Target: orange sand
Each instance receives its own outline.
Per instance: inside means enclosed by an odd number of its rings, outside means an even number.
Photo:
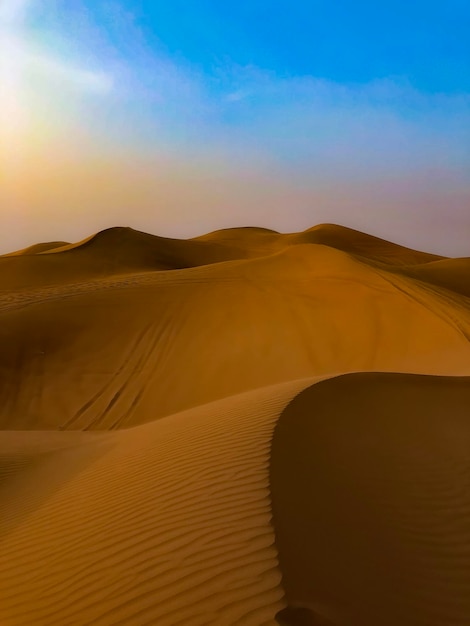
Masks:
[[[340,626],[431,626],[470,625],[470,562],[467,558],[470,523],[465,519],[467,466],[470,371],[470,267],[467,259],[447,259],[410,250],[343,227],[325,225],[286,236],[264,229],[231,229],[184,241],[161,238],[124,228],[110,229],[77,244],[50,242],[0,257],[0,543],[0,624],[5,626],[110,624],[232,625],[289,624],[336,624]],[[399,372],[403,374],[359,374],[355,372]]]

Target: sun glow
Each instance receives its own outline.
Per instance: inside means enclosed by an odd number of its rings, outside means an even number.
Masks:
[[[36,49],[29,41],[25,24],[27,12],[31,2],[23,0],[6,0],[0,7],[0,129],[3,147],[8,146],[8,153],[10,157],[22,147],[22,139],[41,125],[37,104],[38,100],[45,97],[52,101],[60,101],[61,90],[73,88],[75,91],[100,94],[107,93],[112,89],[112,78],[105,73],[84,69],[55,55],[51,51]],[[54,116],[54,111],[50,110],[50,116]],[[51,98],[51,91],[55,92]]]
[[[11,0],[4,2],[0,9],[0,90],[1,96],[0,117],[1,131],[3,141],[15,135],[24,128],[26,114],[24,105],[23,88],[24,56],[20,33],[23,15],[26,8],[26,2]]]

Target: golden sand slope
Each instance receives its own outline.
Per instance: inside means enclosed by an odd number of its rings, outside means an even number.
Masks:
[[[0,434],[1,501],[0,532],[0,623],[4,626],[156,625],[160,626],[212,625],[217,626],[274,624],[274,616],[284,605],[271,520],[268,474],[270,440],[275,421],[287,402],[307,384],[308,380],[252,392],[118,433],[94,433],[14,432]]]
[[[470,622],[470,378],[442,378],[396,374],[354,374],[321,382],[303,392],[286,408],[276,426],[273,442],[270,473],[276,539],[288,602],[293,606],[304,606],[338,626],[468,626]]]
[[[334,248],[313,244],[292,245],[270,256],[219,263],[182,270],[150,272],[9,293],[0,298],[0,423],[3,428],[42,428],[103,429],[128,427],[250,389],[306,377],[369,370],[461,375],[470,374],[470,300],[454,293],[372,266]]]
[[[470,298],[470,258],[463,258],[459,259],[446,259],[417,266],[407,267],[405,271],[407,276],[436,285],[466,296]]]

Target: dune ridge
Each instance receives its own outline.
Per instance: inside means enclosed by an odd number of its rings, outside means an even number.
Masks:
[[[373,261],[378,261],[394,266],[398,266],[427,263],[433,261],[442,260],[441,256],[414,250],[356,230],[332,224],[323,224],[312,227],[303,232],[290,235],[292,241],[298,243],[313,243],[325,245]]]

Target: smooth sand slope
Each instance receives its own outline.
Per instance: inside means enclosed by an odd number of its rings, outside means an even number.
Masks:
[[[412,250],[345,228],[324,224],[301,233],[281,234],[260,228],[230,229],[183,241],[162,238],[124,228],[109,229],[76,244],[44,243],[0,258],[0,626],[128,625],[335,624],[339,626],[470,626],[466,510],[469,397],[470,355],[470,305],[468,259],[447,259]],[[299,556],[299,537],[307,549]]]
[[[5,292],[0,298],[0,425],[4,428],[106,429],[128,427],[234,394],[288,380],[369,370],[459,375],[470,374],[470,300],[460,294],[400,274],[365,262],[343,251],[323,245],[302,243],[283,246],[280,251],[256,258],[220,262],[182,270],[130,273],[94,280]],[[67,267],[83,267],[67,252],[6,259],[15,262],[54,258]],[[246,248],[256,233],[249,231]],[[258,238],[272,237],[262,231]]]
[[[284,587],[290,606],[310,607],[312,614],[339,626],[464,626],[470,623],[470,379],[384,374],[354,374],[320,382],[305,390],[286,408],[276,425],[273,441],[270,472],[275,527]]]

